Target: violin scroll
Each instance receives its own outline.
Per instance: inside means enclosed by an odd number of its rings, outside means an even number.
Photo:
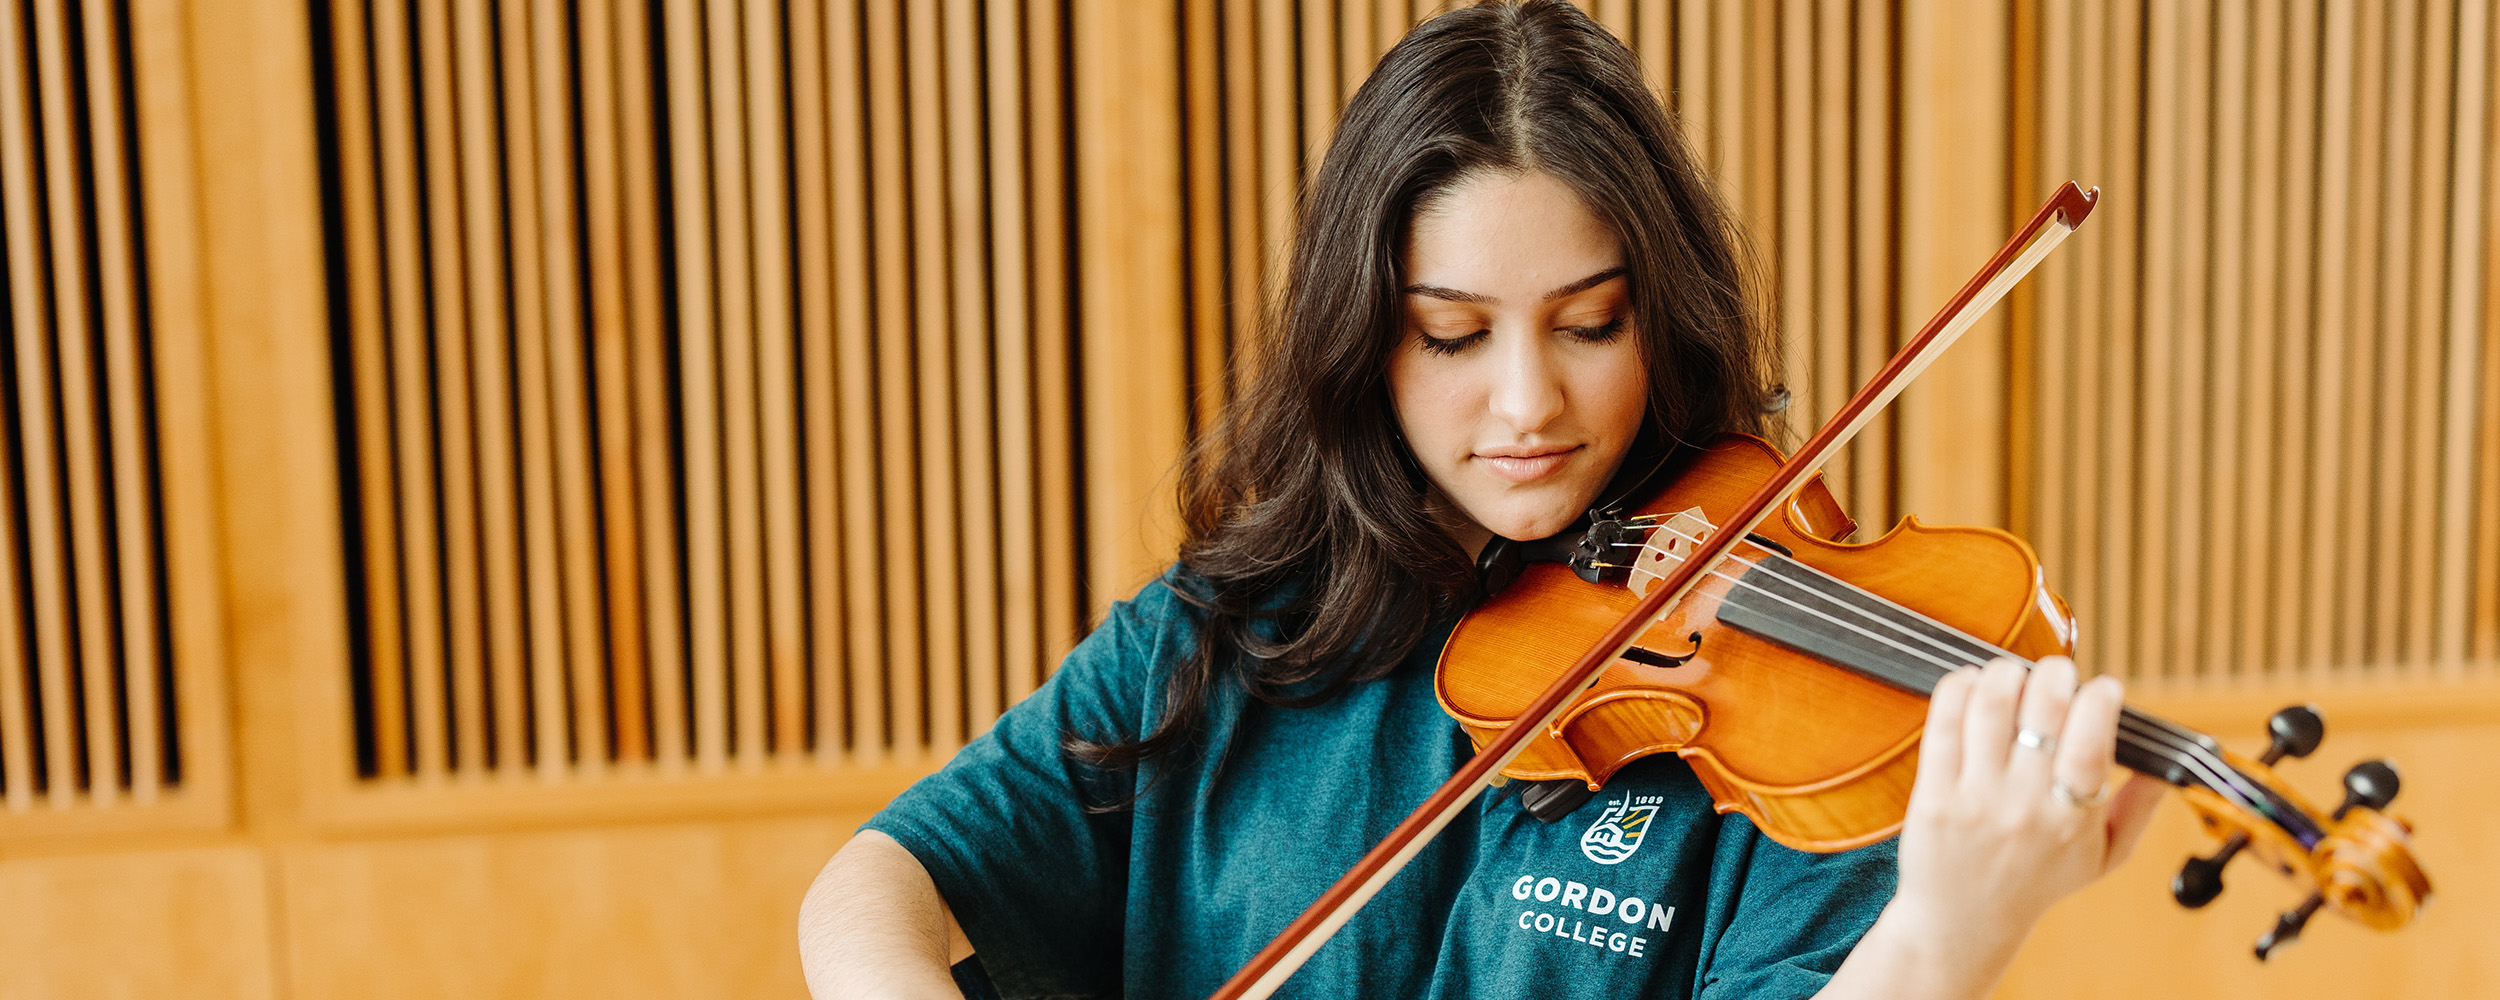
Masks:
[[[2223,868],[2240,853],[2251,853],[2310,891],[2299,904],[2284,912],[2254,946],[2259,961],[2297,938],[2317,911],[2328,908],[2375,930],[2392,930],[2408,924],[2431,893],[2431,885],[2410,851],[2410,824],[2385,812],[2401,788],[2400,776],[2390,762],[2375,759],[2354,765],[2344,776],[2345,797],[2331,812],[2313,807],[2285,783],[2270,766],[2284,757],[2306,757],[2323,738],[2323,724],[2313,706],[2292,706],[2269,719],[2270,748],[2255,761],[2225,754],[2239,774],[2273,792],[2272,798],[2298,811],[2299,817],[2263,817],[2232,805],[2205,789],[2183,789],[2183,795],[2207,830],[2223,841],[2212,855],[2189,858],[2172,882],[2173,895],[2185,908],[2201,907],[2221,893]]]

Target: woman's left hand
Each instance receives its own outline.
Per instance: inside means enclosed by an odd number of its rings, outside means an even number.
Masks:
[[[1901,881],[1896,903],[1917,914],[1929,932],[1998,945],[2007,957],[2051,905],[2119,865],[2140,837],[2159,799],[2160,784],[2137,774],[2111,793],[2106,785],[2112,766],[2123,691],[2116,679],[2103,677],[2077,688],[2075,664],[2066,657],[2048,657],[2029,668],[2009,659],[1958,671],[1944,679],[1933,692],[1916,779],[1899,847]]]

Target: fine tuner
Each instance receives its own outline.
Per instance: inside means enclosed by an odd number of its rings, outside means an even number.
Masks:
[[[2220,808],[2191,792],[2185,796],[2207,830],[2222,840],[2212,855],[2188,858],[2172,881],[2172,895],[2184,908],[2202,908],[2221,894],[2223,869],[2237,856],[2253,847],[2262,861],[2311,889],[2301,903],[2279,915],[2276,925],[2258,938],[2252,951],[2260,961],[2299,937],[2310,918],[2327,904],[2370,927],[2385,929],[2407,922],[2431,893],[2429,882],[2407,852],[2387,850],[2408,840],[2411,824],[2383,813],[2401,790],[2400,776],[2390,761],[2372,760],[2353,765],[2343,776],[2344,795],[2315,844],[2303,845],[2279,828],[2247,822],[2247,815]],[[2294,705],[2275,712],[2268,721],[2269,746],[2253,764],[2276,790],[2290,796],[2270,767],[2285,757],[2306,758],[2318,748],[2324,737],[2324,722],[2312,705]]]

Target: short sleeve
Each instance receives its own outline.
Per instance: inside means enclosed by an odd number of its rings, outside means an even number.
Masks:
[[[1072,733],[1097,742],[1132,742],[1144,732],[1173,657],[1187,655],[1194,637],[1191,612],[1162,581],[1119,605],[1034,694],[1006,711],[991,730],[968,744],[941,770],[915,783],[865,825],[895,839],[921,861],[1003,997],[1119,996],[1129,830],[1129,813],[1088,813],[1085,805],[1126,802],[1134,790],[1133,772],[1105,772],[1071,759],[1062,749],[1062,737]]]
[[[1770,841],[1740,815],[1729,815],[1712,869],[1713,937],[1702,958],[1694,994],[1697,1000],[1807,998],[1820,991],[1892,898],[1897,884],[1896,839],[1832,855],[1801,852]]]

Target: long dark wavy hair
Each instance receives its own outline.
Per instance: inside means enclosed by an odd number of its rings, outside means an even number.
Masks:
[[[1619,238],[1629,287],[1630,318],[1649,377],[1648,423],[1624,466],[1653,461],[1662,449],[1732,431],[1760,432],[1774,389],[1775,347],[1750,310],[1742,238],[1627,48],[1565,1],[1485,2],[1431,18],[1393,46],[1345,107],[1323,162],[1304,193],[1289,264],[1260,341],[1253,377],[1184,460],[1178,475],[1185,537],[1177,589],[1205,624],[1195,653],[1172,668],[1158,725],[1136,743],[1096,743],[1069,733],[1065,748],[1073,757],[1104,768],[1132,767],[1193,745],[1217,685],[1236,682],[1268,703],[1307,707],[1385,673],[1407,657],[1436,619],[1456,613],[1474,591],[1474,561],[1427,510],[1427,484],[1399,429],[1385,384],[1388,361],[1404,335],[1402,255],[1411,219],[1462,178],[1481,172],[1546,172],[1567,184]]]

